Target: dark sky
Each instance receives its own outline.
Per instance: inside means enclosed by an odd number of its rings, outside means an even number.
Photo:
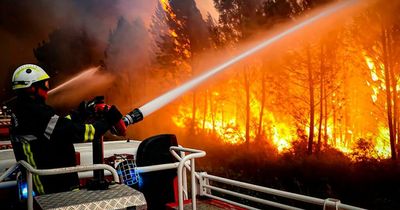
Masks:
[[[109,32],[115,28],[118,18],[123,16],[128,20],[132,20],[138,17],[142,18],[147,25],[151,17],[156,0],[148,1],[150,0],[87,0],[83,1],[77,0],[37,0],[33,1],[29,0],[0,0],[0,50],[0,100],[7,99],[6,90],[9,89],[11,76],[14,69],[23,64],[37,62],[33,54],[33,49],[41,42],[48,39],[48,35],[56,29],[70,26],[83,27],[88,32],[90,37],[96,40],[99,44],[100,48],[106,46]]]

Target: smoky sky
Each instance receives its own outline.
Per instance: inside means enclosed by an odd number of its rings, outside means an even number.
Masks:
[[[1,89],[0,100],[7,98],[12,72],[20,65],[27,63],[37,63],[32,50],[42,42],[48,40],[49,34],[55,30],[64,28],[73,27],[83,29],[87,32],[90,37],[96,41],[99,50],[104,50],[107,44],[110,31],[115,28],[119,18],[124,16],[129,22],[140,17],[146,25],[149,23],[157,0],[146,1],[140,0],[87,0],[83,1],[77,0],[37,0],[33,1],[29,0],[1,0],[0,5],[0,85]]]

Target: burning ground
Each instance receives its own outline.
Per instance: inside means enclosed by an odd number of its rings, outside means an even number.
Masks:
[[[129,138],[143,139],[158,133],[176,133],[182,145],[205,148],[230,174],[265,185],[307,194],[319,193],[328,197],[353,197],[356,203],[366,207],[392,206],[397,188],[391,188],[397,174],[398,142],[400,137],[399,110],[399,56],[400,49],[399,2],[375,1],[361,1],[330,16],[317,21],[222,72],[148,117],[142,122],[129,129]],[[58,89],[49,99],[52,104],[66,110],[102,91],[108,102],[118,105],[124,113],[142,105],[170,89],[177,87],[248,49],[267,37],[272,37],[344,1],[282,0],[258,0],[212,1],[216,11],[210,15],[198,9],[194,0],[151,1],[144,5],[138,1],[119,1],[114,4],[107,1],[71,1],[55,4],[51,1],[42,1],[35,5],[2,1],[1,37],[9,41],[5,46],[11,49],[6,56],[3,75],[10,75],[15,67],[28,61],[42,65],[48,70],[56,86],[76,76],[78,83]],[[372,183],[366,192],[377,192],[382,200],[363,202],[363,186]],[[61,5],[74,15],[71,21],[66,21],[66,14],[55,12]],[[79,72],[96,70],[97,82],[91,77],[79,76]],[[345,184],[355,187],[357,196],[345,193]],[[35,18],[38,10],[51,17],[48,21]],[[30,26],[33,35],[22,33],[19,24]],[[8,98],[7,83],[2,80],[2,99]],[[26,10],[23,16],[16,17],[5,8],[15,11]],[[94,83],[89,91],[78,90],[84,85]],[[203,167],[213,166],[212,170],[219,172],[217,165],[203,163]],[[319,170],[320,174],[309,173]]]

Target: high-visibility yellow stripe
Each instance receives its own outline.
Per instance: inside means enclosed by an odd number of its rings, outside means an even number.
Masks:
[[[87,142],[88,140],[89,129],[90,129],[88,124],[85,124],[85,129],[84,138],[84,142]]]
[[[37,167],[34,160],[33,155],[30,148],[30,144],[26,142],[21,142],[23,143],[23,147],[24,153],[27,158],[28,163],[34,167],[34,168],[38,168]],[[45,194],[43,186],[38,175],[36,174],[32,174],[33,176],[33,180],[37,190],[39,194]]]
[[[95,132],[95,129],[93,125],[91,124],[89,125],[91,133],[90,131],[89,136],[89,140],[92,141],[93,141]]]
[[[24,88],[27,86],[24,84],[18,84],[14,85],[14,88]]]
[[[71,115],[68,115],[64,118],[71,120]]]
[[[95,129],[93,125],[91,124],[85,124],[85,131],[84,138],[84,142],[92,141],[94,139]]]

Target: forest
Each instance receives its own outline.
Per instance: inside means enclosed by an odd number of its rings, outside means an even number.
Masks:
[[[207,156],[200,160],[199,167],[208,172],[261,185],[322,198],[333,197],[349,204],[371,209],[400,209],[399,191],[400,123],[399,117],[400,75],[400,1],[369,0],[358,1],[347,8],[300,30],[236,64],[167,105],[128,130],[128,137],[132,139],[143,139],[159,133],[175,133],[181,145],[206,150]],[[71,87],[72,92],[60,90],[51,95],[48,102],[63,112],[75,106],[82,100],[101,94],[105,95],[106,102],[118,105],[124,113],[142,105],[170,89],[178,87],[193,78],[264,40],[342,2],[337,0],[212,0],[217,14],[200,12],[194,0],[160,0],[155,5],[154,12],[149,20],[119,16],[115,24],[108,29],[106,38],[100,40],[82,24],[72,25],[66,24],[55,29],[32,50],[38,64],[44,67],[54,79],[53,86],[58,86],[73,76],[89,70],[100,79],[94,84],[87,84],[87,90],[80,90],[79,85]]]

